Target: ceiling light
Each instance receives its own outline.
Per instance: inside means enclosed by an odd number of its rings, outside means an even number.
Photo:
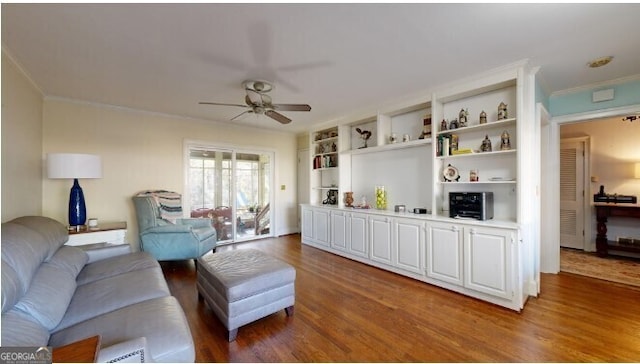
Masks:
[[[608,56],[606,57],[602,57],[588,62],[587,65],[591,68],[596,68],[601,67],[610,63],[613,58],[612,56]]]

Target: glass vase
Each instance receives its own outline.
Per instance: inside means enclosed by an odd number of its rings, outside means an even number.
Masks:
[[[375,190],[376,209],[385,210],[387,207],[387,196],[386,191],[384,186],[377,186],[376,185]]]

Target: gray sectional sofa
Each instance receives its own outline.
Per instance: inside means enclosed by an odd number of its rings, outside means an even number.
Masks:
[[[1,289],[2,293],[1,346],[51,346],[55,348],[99,334],[101,338],[98,362],[137,359],[141,361],[172,362],[193,362],[195,358],[194,345],[186,317],[176,298],[171,295],[158,262],[144,251],[113,256],[103,251],[92,257],[92,251],[64,245],[68,238],[67,227],[56,221],[42,216],[30,216],[16,219],[2,224],[1,237]]]

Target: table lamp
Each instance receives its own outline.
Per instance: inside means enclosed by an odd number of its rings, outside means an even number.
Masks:
[[[69,225],[78,229],[86,223],[86,208],[85,201],[82,189],[79,184],[78,179],[83,178],[102,178],[102,165],[100,156],[88,154],[56,153],[49,153],[47,156],[47,170],[48,178],[57,179],[70,178],[74,180],[70,193],[68,215],[69,221]]]

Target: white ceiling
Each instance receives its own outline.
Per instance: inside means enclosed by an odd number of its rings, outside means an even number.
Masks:
[[[2,8],[2,45],[7,52],[28,74],[47,96],[67,98],[216,121],[295,132],[307,130],[314,123],[326,121],[359,110],[374,110],[377,105],[409,95],[431,90],[437,86],[524,59],[540,69],[538,75],[547,93],[640,74],[640,4],[213,4],[4,4]],[[282,112],[294,121],[284,126],[269,118],[252,115],[228,121],[244,110],[238,107],[198,105],[199,100],[242,104],[245,96],[241,84],[246,79],[262,79],[274,82],[276,88],[270,93],[274,103],[309,103],[312,112]],[[586,61],[608,55],[616,57],[610,65],[597,69],[587,68]]]

